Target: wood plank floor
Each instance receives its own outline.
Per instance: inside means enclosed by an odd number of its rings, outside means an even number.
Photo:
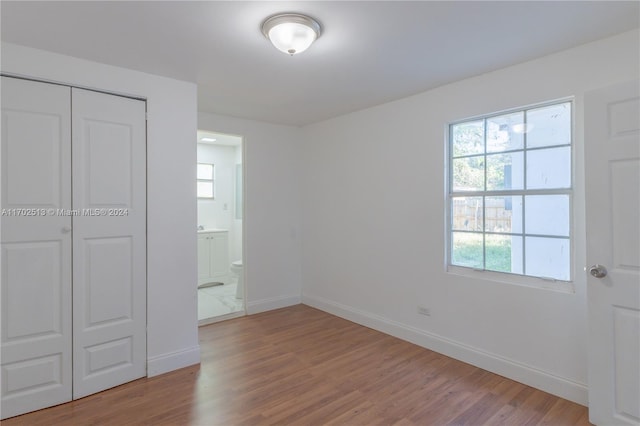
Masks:
[[[588,425],[587,408],[392,337],[303,305],[291,307],[218,323],[200,328],[202,364],[152,378],[139,380],[69,403],[3,421],[3,426],[30,425],[280,425]]]

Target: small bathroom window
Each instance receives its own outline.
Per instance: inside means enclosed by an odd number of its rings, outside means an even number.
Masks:
[[[213,164],[201,163],[197,163],[197,197],[207,199],[214,199],[214,192],[215,170]]]

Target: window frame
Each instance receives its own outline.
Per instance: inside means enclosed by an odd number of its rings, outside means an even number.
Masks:
[[[197,189],[197,183],[211,183],[211,193],[212,193],[211,197],[205,196],[201,196],[198,194],[196,194],[198,199],[205,200],[215,200],[216,191],[215,190],[215,166],[213,163],[197,162],[197,166],[204,165],[211,166],[211,179],[204,179],[198,178],[196,173],[196,191]]]
[[[576,274],[575,268],[574,195],[576,186],[575,173],[576,138],[575,127],[576,104],[574,96],[557,99],[451,121],[445,124],[445,183],[444,187],[445,217],[445,243],[444,264],[446,272],[469,277],[524,286],[533,287],[568,293],[575,293],[574,281]],[[486,270],[486,247],[484,243],[487,235],[521,235],[523,239],[522,260],[526,262],[525,236],[530,235],[526,233],[525,224],[526,217],[524,197],[534,195],[557,195],[568,195],[569,209],[568,237],[563,237],[568,240],[570,250],[569,261],[569,279],[565,280],[529,275],[525,275],[526,270],[523,262],[523,274],[490,270]],[[461,230],[454,230],[452,204],[452,200],[457,197],[483,197],[521,196],[523,201],[522,231],[518,233],[494,233],[485,229],[485,219],[483,210],[483,230],[475,233],[483,237],[483,269],[453,264],[453,233]],[[521,148],[495,152],[487,150],[487,120],[504,115],[522,112],[525,117],[527,111],[556,105],[570,103],[570,144],[526,148],[526,135]],[[556,148],[569,147],[570,168],[569,175],[570,183],[568,188],[537,189],[527,189],[525,182],[522,189],[512,190],[487,190],[487,155],[523,152],[523,172],[525,176],[527,172],[526,153],[532,151]],[[453,159],[478,156],[483,158],[485,167],[483,185],[483,190],[453,192]],[[483,151],[478,154],[468,154],[454,157],[452,130],[455,125],[474,121],[483,121]],[[558,237],[550,235],[545,237]]]

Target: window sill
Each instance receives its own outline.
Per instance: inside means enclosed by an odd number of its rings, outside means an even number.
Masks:
[[[446,271],[452,274],[475,279],[497,282],[520,286],[542,289],[568,294],[575,294],[575,287],[573,281],[565,281],[526,276],[515,274],[482,270],[478,270],[470,268],[452,265],[448,265]]]

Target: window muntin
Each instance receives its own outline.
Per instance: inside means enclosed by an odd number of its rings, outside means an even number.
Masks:
[[[449,180],[448,184],[449,234],[448,265],[479,270],[501,272],[564,281],[571,281],[571,221],[572,165],[571,156],[572,102],[559,102],[451,124],[449,128]]]
[[[205,163],[197,163],[197,198],[214,199],[214,165]]]

